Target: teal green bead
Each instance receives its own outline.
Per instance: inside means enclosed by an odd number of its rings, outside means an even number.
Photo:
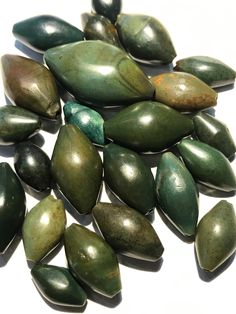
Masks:
[[[156,181],[156,189],[158,201],[158,204],[163,212],[175,227],[185,236],[194,236],[198,219],[198,192],[194,181],[190,173],[179,159],[175,155],[169,152],[163,154],[157,166]]]
[[[97,13],[106,17],[113,23],[115,23],[118,15],[121,12],[122,2],[121,0],[108,0],[110,1],[104,0],[92,0],[92,4],[93,10]]]

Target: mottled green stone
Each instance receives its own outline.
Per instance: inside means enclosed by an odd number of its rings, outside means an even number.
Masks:
[[[222,264],[235,252],[236,248],[236,218],[234,209],[232,205],[226,201],[222,200],[213,207],[201,220],[198,225],[195,243],[196,252],[199,265],[202,269],[212,272],[214,271]]]
[[[233,170],[228,160],[221,152],[210,146],[206,144],[199,141],[193,140],[185,139],[176,145],[187,168],[188,168],[195,180],[209,187],[228,192],[236,190],[236,178]]]
[[[107,243],[118,253],[143,260],[152,261],[156,261],[162,256],[164,249],[162,244],[157,234],[149,221],[141,214],[132,208],[125,206],[106,203],[99,203],[93,208],[92,215],[93,213],[93,218]]]
[[[115,23],[118,15],[121,12],[122,2],[121,0],[92,0],[92,4],[93,10],[97,13],[106,17],[113,23]]]
[[[121,285],[119,267],[115,253],[105,241],[95,233],[91,231],[83,226],[77,224],[73,224],[68,228],[66,229],[64,239],[66,255],[70,269],[76,278],[89,286],[93,290],[107,297],[112,297],[119,293],[121,289]]]

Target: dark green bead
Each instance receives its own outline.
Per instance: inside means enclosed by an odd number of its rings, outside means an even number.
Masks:
[[[122,2],[121,0],[108,0],[110,1],[104,0],[92,0],[92,4],[93,10],[97,13],[106,17],[113,23],[115,23],[118,15],[121,12]]]
[[[84,40],[84,33],[80,30],[72,25],[61,19],[57,17],[49,15],[42,15],[38,16],[32,17],[14,24],[13,29],[13,33],[17,40],[21,42],[25,45],[38,52],[42,53],[48,49],[57,46],[65,44]]]
[[[17,233],[20,229],[24,220],[26,208],[25,201],[25,195],[24,190],[18,178],[11,168],[8,163],[2,162],[0,165],[0,221],[0,254],[5,252],[11,242]]]
[[[37,288],[40,292],[50,303],[61,306],[72,307],[83,307],[87,301],[87,297],[85,292],[71,275],[68,269],[61,267],[51,265],[41,264],[37,264],[31,269],[31,273],[34,282]]]
[[[227,85],[234,83],[236,74],[234,70],[230,67],[219,60],[210,57],[204,56],[194,56],[178,60],[174,69],[177,71],[186,72],[192,74],[197,77],[203,81],[207,84],[213,87],[219,87]]]
[[[194,124],[195,132],[199,140],[217,149],[223,153],[228,158],[235,154],[236,148],[234,141],[226,125],[220,121],[208,114],[200,112],[193,119]]]
[[[88,285],[94,291],[108,297],[112,297],[119,293],[121,289],[121,285],[119,267],[115,253],[105,241],[95,233],[80,225],[76,224],[72,224],[69,228],[66,229],[64,239],[66,255],[70,269],[75,277],[80,281]]]
[[[148,166],[138,154],[130,150],[112,143],[104,146],[104,174],[105,182],[114,193],[124,202],[129,206],[139,211],[144,214],[146,214],[156,206],[155,183],[151,170]]]
[[[222,264],[235,252],[236,248],[236,218],[234,209],[232,205],[226,201],[222,200],[213,207],[201,220],[198,225],[195,243],[196,252],[199,265],[202,269],[212,272],[214,271]]]
[[[40,120],[38,116],[22,108],[15,106],[8,105],[6,106],[0,107],[0,145],[10,145],[22,141],[35,134],[40,128],[41,124]]]
[[[199,141],[193,140],[183,139],[177,146],[186,166],[189,170],[193,176],[198,182],[210,187],[223,191],[228,192],[236,190],[236,178],[233,170],[228,160],[221,152],[210,146],[206,144]]]
[[[122,110],[112,118],[104,122],[105,137],[110,139],[119,144],[139,152],[157,152],[169,147],[185,136],[191,134],[193,130],[193,123],[190,119],[169,107],[157,102],[147,101],[134,104]]]
[[[156,261],[162,256],[164,249],[162,244],[159,238],[151,224],[144,216],[135,210],[126,206],[124,206],[106,203],[98,203],[93,209],[92,214],[97,225],[104,238],[113,249],[118,253],[143,260],[152,261]]]
[[[156,189],[158,200],[158,204],[164,213],[175,227],[185,236],[191,236],[195,235],[195,231],[198,219],[198,192],[194,181],[190,173],[178,158],[170,152],[168,152],[163,154],[157,166],[156,183]]]

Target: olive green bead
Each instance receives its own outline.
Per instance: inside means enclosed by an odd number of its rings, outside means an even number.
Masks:
[[[121,0],[108,0],[110,1],[104,0],[92,0],[92,4],[93,10],[97,13],[102,15],[106,17],[113,23],[115,23],[116,20],[119,13],[121,12],[122,2]]]

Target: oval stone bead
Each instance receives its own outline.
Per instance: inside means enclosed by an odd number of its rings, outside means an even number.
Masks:
[[[156,181],[156,189],[158,201],[158,204],[163,212],[174,226],[185,236],[194,236],[198,219],[198,193],[195,182],[187,169],[179,159],[175,155],[169,152],[163,154],[157,166]]]
[[[1,58],[2,66],[2,74],[5,92],[9,99],[18,106],[22,107],[45,117],[52,119],[57,118],[61,111],[60,100],[57,89],[56,81],[50,71],[43,65],[31,59],[20,56],[7,54]]]
[[[14,144],[27,139],[27,138],[32,136],[39,130],[41,126],[41,122],[38,116],[33,113],[22,108],[10,105],[0,107],[0,145],[9,145]]]
[[[221,152],[210,146],[206,144],[199,141],[193,140],[183,139],[177,146],[186,166],[194,177],[194,179],[203,184],[212,188],[227,192],[234,191],[236,190],[236,178],[233,170],[228,160]]]
[[[181,111],[193,111],[205,109],[217,105],[217,93],[205,83],[194,76],[190,74],[181,72],[170,72],[161,74],[160,74],[151,78],[152,83],[155,88],[155,99],[171,107]]]
[[[97,13],[106,17],[113,23],[115,23],[118,15],[121,12],[122,2],[121,0],[92,0],[92,4],[93,10]]]
[[[112,118],[105,121],[104,125],[105,137],[112,140],[117,143],[139,152],[157,152],[165,149],[176,143],[177,141],[193,132],[193,124],[192,120],[169,107],[157,102],[149,101],[134,104],[124,109],[118,113]]]
[[[41,264],[35,264],[31,271],[31,274],[34,282],[37,288],[43,296],[45,298],[51,303],[56,305],[68,307],[82,307],[86,304],[87,300],[87,296],[85,292],[76,281],[70,273],[68,269],[61,267],[51,265]]]
[[[24,221],[22,232],[24,247],[27,260],[35,263],[39,261],[46,255],[58,244],[62,237],[65,229],[66,219],[65,211],[63,203],[60,199],[56,199],[51,195],[42,200],[34,207],[27,214]]]
[[[151,170],[148,166],[138,154],[130,150],[112,143],[104,146],[104,178],[107,185],[119,198],[129,206],[139,211],[143,214],[146,214],[152,210],[156,206],[155,183]]]
[[[68,228],[66,229],[64,239],[65,249],[69,267],[75,278],[89,286],[94,291],[107,297],[113,297],[120,292],[121,288],[120,274],[119,267],[115,253],[105,241],[95,233],[81,225],[73,224]]]
[[[197,232],[195,242],[196,253],[199,265],[203,269],[207,271],[213,272],[221,265],[235,252],[236,248],[236,218],[234,209],[232,205],[226,201],[224,199],[218,203],[203,217],[199,223],[197,228]]]
[[[81,132],[79,128],[73,125],[66,125],[61,127],[54,149],[51,162],[52,166],[52,174],[60,190],[80,214],[86,214],[90,213],[97,200],[102,180],[102,162],[100,156],[95,148],[85,135]]]
[[[219,150],[228,158],[235,154],[236,148],[234,141],[226,125],[220,121],[208,114],[201,112],[195,115],[193,119],[195,132],[199,140]]]
[[[42,53],[48,49],[57,46],[65,44],[84,40],[84,35],[82,31],[72,25],[61,19],[57,17],[49,15],[38,15],[19,22],[13,25],[13,33],[17,40],[18,40],[30,48],[40,53]]]
[[[50,69],[61,84],[76,98],[95,105],[103,107],[117,105],[121,106],[142,100],[152,99],[154,94],[154,88],[147,77],[134,61],[130,59],[128,55],[118,48],[101,41],[85,41],[77,43],[70,44],[55,48],[49,49],[45,54],[45,60]]]
[[[26,208],[25,199],[25,193],[20,181],[16,175],[13,171],[8,163],[2,162],[0,165],[0,200],[1,198],[0,207],[0,254],[4,253],[8,247],[18,231],[20,230],[24,220]]]
[[[175,48],[174,47],[169,34],[163,25],[156,19],[152,17],[146,15],[128,14],[119,14],[116,25],[119,36],[122,44],[125,48],[134,58],[147,63],[157,63],[155,62],[171,63],[176,56]]]
[[[224,63],[217,59],[205,56],[194,56],[192,57],[185,58],[176,62],[176,65],[174,69],[176,71],[186,72],[191,74],[197,77],[204,82],[212,87],[217,88],[215,87],[220,87],[234,83],[236,74],[234,70],[230,67]]]
[[[51,163],[49,158],[44,151],[34,144],[30,142],[24,142],[17,145],[15,151],[14,163],[15,169],[18,175],[26,184],[30,186],[34,189],[38,191],[43,191],[47,190],[51,188]]]
[[[144,216],[135,210],[129,207],[120,205],[105,203],[99,203],[93,208],[92,215],[93,213],[93,218],[107,243],[118,253],[139,259],[149,261],[157,261],[162,256],[164,249],[162,244],[159,238],[151,224]]]

